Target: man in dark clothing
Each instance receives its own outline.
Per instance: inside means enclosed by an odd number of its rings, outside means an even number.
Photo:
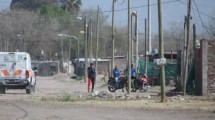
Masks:
[[[136,68],[135,70],[133,63],[131,66],[131,79],[136,79]]]
[[[117,66],[117,64],[113,70],[113,75],[116,82],[117,82],[120,75],[120,72]]]
[[[117,64],[113,70],[113,75],[116,82],[116,86],[118,89],[118,81],[120,74],[120,72],[117,66]]]
[[[88,67],[88,92],[90,92],[90,85],[92,81],[92,87],[91,92],[93,92],[95,83],[95,79],[96,73],[94,66],[93,62],[92,64],[91,62],[90,67]]]

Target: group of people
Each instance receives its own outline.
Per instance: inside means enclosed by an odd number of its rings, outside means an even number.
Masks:
[[[113,70],[113,74],[114,78],[116,81],[117,82],[120,75],[120,69],[119,71],[117,64]],[[135,70],[133,63],[131,66],[131,79],[136,79],[136,68]],[[127,68],[126,70],[123,72],[127,72]]]
[[[91,62],[90,67],[88,67],[88,92],[90,92],[90,87],[92,82],[92,84],[91,92],[93,92],[95,84],[96,72],[93,62],[92,64]],[[118,82],[118,80],[120,76],[120,69],[119,71],[117,64],[113,70],[113,76],[116,82],[117,84]],[[136,79],[136,68],[135,70],[133,63],[131,66],[131,79]]]

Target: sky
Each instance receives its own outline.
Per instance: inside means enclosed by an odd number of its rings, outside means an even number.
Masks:
[[[175,22],[182,25],[180,26],[183,27],[184,17],[187,13],[187,0],[162,0],[163,4],[162,6],[163,14],[163,25],[164,29],[169,29],[170,25],[170,23],[174,23]],[[147,18],[147,7],[146,7],[148,0],[130,0],[131,2],[131,7],[135,7],[130,11],[137,11],[139,18],[139,27],[141,32],[144,32],[144,19]],[[82,9],[89,9],[93,8],[96,9],[98,5],[101,7],[102,11],[111,11],[112,7],[112,0],[82,0],[82,5],[83,3]],[[200,12],[204,13],[210,16],[214,15],[213,14],[213,10],[215,13],[215,0],[195,0],[195,2]],[[192,2],[192,7],[191,14],[193,19],[192,20],[193,23],[196,23],[197,27],[197,32],[203,32],[199,29],[203,27],[200,21],[200,18],[201,17],[203,21],[204,25],[205,24],[212,18],[210,18],[200,13],[200,17],[199,17],[194,2]],[[116,11],[115,14],[115,22],[116,26],[128,25],[127,20],[128,19],[127,14],[128,16],[127,10],[124,10],[120,11]],[[152,33],[157,33],[158,29],[158,18],[157,5],[152,5],[151,8],[151,24],[152,28],[151,29]],[[115,4],[115,9],[118,10],[122,9],[127,8],[127,1],[129,0],[117,0]],[[110,24],[111,22],[111,12],[105,12],[105,14],[109,16],[108,21]],[[151,4],[157,4],[157,0],[151,0]],[[170,2],[171,3],[166,3],[166,2]]]
[[[186,7],[187,0],[162,0],[163,4],[162,6],[163,14],[163,23],[164,29],[169,29],[171,23],[176,23],[181,24],[181,27],[183,27],[184,17],[187,13],[187,5]],[[207,16],[213,16],[215,17],[212,12],[215,12],[215,0],[195,0],[195,2],[200,12],[200,16],[199,18],[198,12],[194,3],[193,1],[192,4],[192,8],[191,13],[193,20],[192,18],[192,23],[195,23],[197,26],[197,32],[203,32],[201,28],[203,26],[201,22],[200,17],[201,17],[204,24],[208,24],[207,23],[211,18]],[[104,14],[108,17],[107,21],[111,24],[112,15],[111,11],[112,7],[112,0],[82,0],[82,4],[81,10],[94,9],[96,10],[98,5],[99,5]],[[130,12],[135,11],[137,11],[139,17],[138,19],[140,32],[144,32],[144,19],[147,18],[147,9],[146,5],[148,0],[130,0],[131,2],[131,7],[133,7]],[[115,12],[115,25],[119,27],[127,25],[128,14],[126,9],[122,11],[122,9],[127,8],[127,1],[129,0],[116,0],[115,6],[115,10],[120,10]],[[151,24],[152,28],[151,29],[152,33],[157,33],[158,29],[158,22],[157,18],[158,14],[157,11],[157,5],[153,5],[157,3],[157,0],[151,0]],[[11,0],[0,0],[0,9],[5,9],[9,7]]]

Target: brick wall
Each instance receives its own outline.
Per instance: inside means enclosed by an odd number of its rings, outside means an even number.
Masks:
[[[195,70],[195,94],[198,95],[207,95],[211,94],[215,96],[215,40],[201,40],[201,45],[200,49],[196,49],[195,52]]]
[[[202,61],[202,49],[195,49],[195,64],[196,62],[195,67],[195,95],[202,95],[202,63],[201,65]]]
[[[208,64],[207,79],[208,77],[207,84],[208,82],[207,89],[208,93],[215,93],[215,40],[212,41],[211,39],[209,42],[208,40],[208,48],[207,46],[208,50],[208,56],[207,54],[208,60]]]

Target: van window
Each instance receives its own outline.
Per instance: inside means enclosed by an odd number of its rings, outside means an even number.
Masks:
[[[3,69],[13,70],[22,69],[26,69],[27,65],[26,67],[26,62],[27,62],[25,58],[25,55],[10,54],[7,54],[3,56],[2,66],[1,64],[0,68]]]
[[[9,54],[4,56],[4,61],[7,62],[16,62],[16,56],[13,54]]]
[[[22,55],[18,55],[18,60],[22,60]]]

